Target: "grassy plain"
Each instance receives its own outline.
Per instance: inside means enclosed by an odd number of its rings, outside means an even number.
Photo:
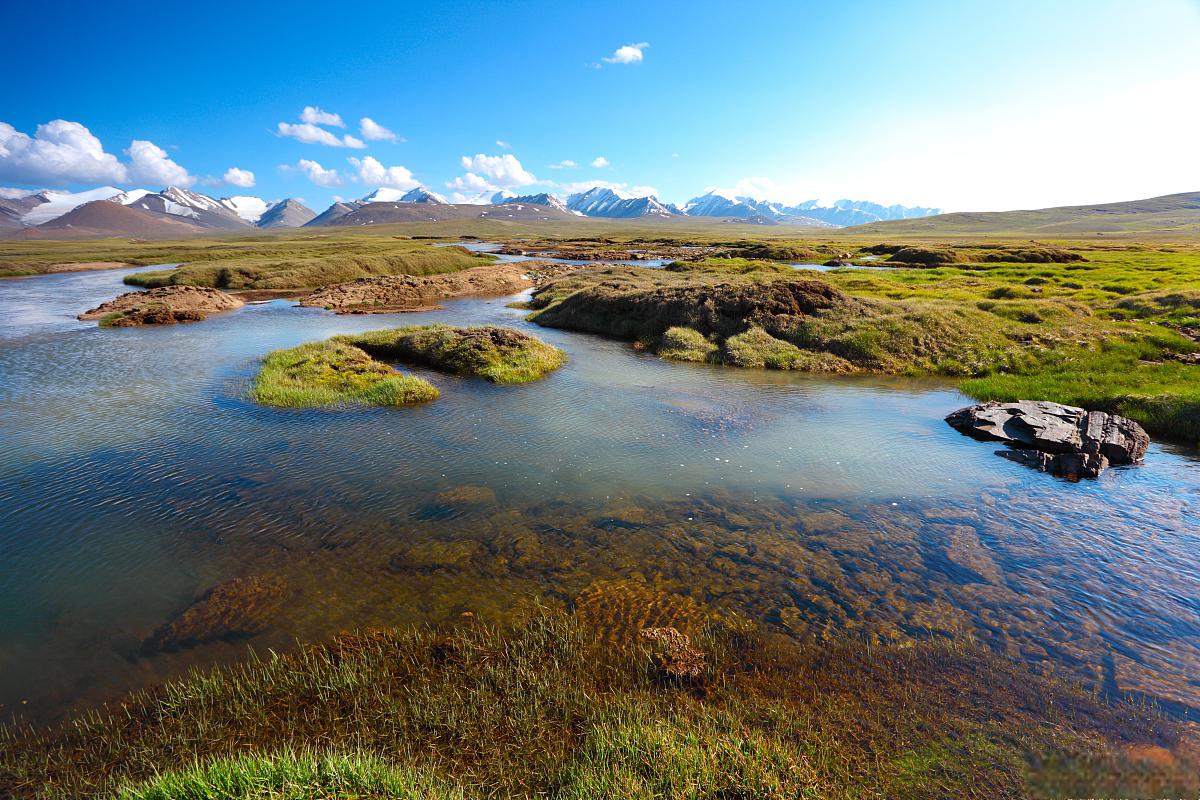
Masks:
[[[47,731],[5,730],[0,741],[0,791],[8,796],[158,798],[462,797],[639,798],[1019,798],[1031,796],[1186,796],[1196,789],[1195,763],[1180,730],[1142,710],[1107,702],[963,643],[929,641],[906,647],[873,647],[851,642],[804,649],[732,622],[694,635],[705,662],[699,678],[670,678],[650,643],[616,644],[569,616],[535,609],[512,630],[503,633],[471,620],[443,629],[365,631],[233,668],[204,672]]]

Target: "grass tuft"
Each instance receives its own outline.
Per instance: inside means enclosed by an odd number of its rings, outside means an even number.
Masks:
[[[266,356],[252,391],[253,400],[264,405],[286,408],[304,408],[355,405],[400,406],[429,401],[438,398],[439,391],[424,379],[400,373],[391,367],[375,360],[363,350],[340,341],[310,343],[287,349],[274,351]]]

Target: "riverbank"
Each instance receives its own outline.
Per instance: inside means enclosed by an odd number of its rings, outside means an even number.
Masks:
[[[1196,791],[1196,744],[1179,728],[1139,708],[1105,701],[959,641],[928,641],[905,647],[870,647],[849,641],[802,649],[730,618],[704,629],[698,618],[618,605],[585,617],[529,609],[523,622],[507,630],[494,629],[469,615],[441,629],[372,629],[199,676],[134,696],[110,712],[94,713],[47,731],[4,730],[0,782],[7,796],[56,798],[111,793],[127,798],[206,796],[198,788],[222,786],[228,797],[259,797],[266,788],[301,790],[304,796],[390,786],[414,797],[654,797],[857,798],[861,797],[1020,798],[1031,796],[1186,796]],[[640,632],[668,622],[687,638]],[[672,669],[686,653],[688,670]]]

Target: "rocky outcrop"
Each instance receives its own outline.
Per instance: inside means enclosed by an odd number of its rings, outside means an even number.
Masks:
[[[1011,403],[990,402],[958,410],[946,417],[946,422],[959,431],[980,440],[1001,442],[1014,449],[1000,452],[1005,456],[1053,474],[1074,479],[1096,477],[1110,465],[1134,464],[1142,461],[1149,444],[1149,437],[1139,424],[1122,416],[1044,401],[1020,401]]]
[[[79,315],[80,321],[99,320],[101,325],[107,327],[133,327],[151,324],[170,324],[203,320],[210,314],[236,309],[244,305],[242,300],[217,289],[193,286],[168,286],[151,289],[145,292],[129,292]]]

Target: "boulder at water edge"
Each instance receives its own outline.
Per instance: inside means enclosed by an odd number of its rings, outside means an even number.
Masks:
[[[946,421],[957,430],[976,439],[1001,442],[1015,449],[1000,454],[1044,471],[1070,478],[1096,477],[1110,465],[1134,464],[1141,461],[1149,445],[1149,437],[1138,423],[1121,416],[1043,401],[1018,401],[1010,403],[989,402],[958,410],[946,417]]]

